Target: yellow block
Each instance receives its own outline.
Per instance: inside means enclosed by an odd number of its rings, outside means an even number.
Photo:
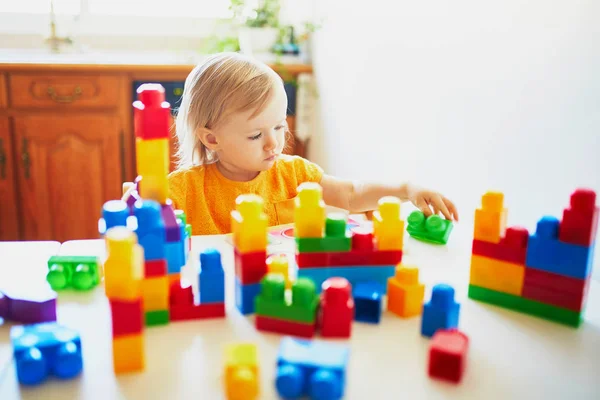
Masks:
[[[169,148],[169,139],[159,139],[145,140],[138,138],[136,140],[136,158],[137,174],[145,177],[148,176],[167,176],[169,172],[169,163],[170,159]]]
[[[167,201],[168,195],[168,182],[167,175],[144,175],[140,174],[142,178],[139,184],[139,193],[142,198],[146,200],[154,200],[164,205]]]
[[[298,186],[298,194],[295,200],[294,217],[294,231],[295,237],[302,238],[316,237],[319,238],[324,236],[326,216],[326,209],[325,204],[322,199],[322,187],[318,183],[312,182],[305,182]]]
[[[521,296],[524,283],[525,267],[522,265],[516,264],[476,255],[472,255],[470,273],[470,284],[497,291],[511,294]]]
[[[494,243],[498,243],[505,232],[507,221],[507,211],[503,205],[504,195],[499,192],[488,192],[482,196],[482,206],[475,211],[474,234],[474,239]]]
[[[106,232],[105,239],[107,257],[104,263],[104,280],[106,297],[110,298],[127,300],[138,299],[141,295],[141,289],[140,284],[143,277],[144,269],[144,257],[143,248],[137,242],[137,235],[125,227],[115,227],[110,229]]]
[[[165,310],[169,308],[169,278],[165,275],[160,277],[143,278],[142,284],[143,306],[144,311],[150,311]]]
[[[267,246],[267,227],[268,221],[263,209],[264,205],[262,198],[256,195],[240,195],[236,200],[236,210],[232,211],[231,215],[232,219],[232,231],[234,247],[241,253],[260,251],[266,250]]]
[[[145,367],[145,360],[144,337],[145,336],[137,334],[113,337],[113,364],[115,374],[144,371]]]
[[[378,250],[403,250],[404,222],[400,218],[400,199],[392,196],[387,196],[380,199],[378,203],[378,210],[373,213],[373,228],[376,241],[376,246]]]
[[[388,310],[404,318],[420,315],[422,311],[425,288],[423,284],[419,283],[419,272],[416,267],[400,266],[396,267],[396,273],[394,277],[389,278],[387,284],[387,306]]]
[[[286,288],[291,288],[292,284],[289,278],[289,265],[287,257],[282,255],[272,255],[267,258],[266,262],[268,273],[276,273],[283,275],[285,280],[285,284]]]
[[[236,344],[228,345],[225,350],[225,391],[228,400],[250,400],[258,398],[259,390],[259,374],[257,350],[256,345],[249,343]]]

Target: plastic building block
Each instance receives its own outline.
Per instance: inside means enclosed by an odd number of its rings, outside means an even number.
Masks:
[[[225,386],[226,398],[229,400],[253,400],[258,398],[259,392],[260,372],[258,364],[258,357],[256,345],[249,343],[229,344],[225,349],[224,373],[225,377]]]
[[[395,272],[395,276],[388,279],[387,284],[387,309],[400,317],[407,318],[422,314],[425,286],[419,282],[419,271],[416,267],[402,266],[398,266]]]
[[[474,285],[487,288],[498,291],[517,295],[521,295],[524,283],[525,269],[524,265],[516,264],[476,255],[472,255],[470,269],[470,283]]]
[[[553,291],[567,293],[576,295],[584,293],[589,284],[590,277],[585,280],[569,277],[532,268],[525,268],[524,286],[531,286],[542,287]]]
[[[312,323],[305,323],[271,317],[257,314],[255,317],[255,326],[257,330],[261,331],[306,338],[311,338],[315,335],[316,329],[316,324]]]
[[[582,313],[528,299],[522,297],[495,291],[473,285],[469,285],[468,294],[469,298],[527,314],[574,327],[579,327],[582,321]]]
[[[312,182],[304,182],[297,187],[297,197],[295,198],[294,221],[295,222],[294,233],[296,238],[320,238],[324,236],[326,213],[325,204],[322,199],[322,188],[318,183]]]
[[[487,192],[482,197],[481,208],[477,209],[475,213],[474,234],[474,239],[494,243],[499,243],[500,239],[504,234],[506,227],[507,215],[507,211],[504,207],[504,194],[500,192]]]
[[[245,253],[265,251],[267,247],[267,227],[268,221],[263,209],[264,205],[263,199],[259,195],[248,194],[246,195],[241,195],[236,198],[236,210],[232,211],[231,215],[232,219],[231,223],[234,246],[239,253]]]
[[[329,268],[327,267],[304,268],[296,270],[298,278],[306,278],[310,279],[314,282],[317,292],[320,293],[323,282],[331,277],[342,277],[348,280],[354,287],[358,282],[369,281],[379,282],[384,288],[384,295],[387,291],[387,282],[388,278],[394,276],[396,265],[387,265],[367,266],[362,265],[358,266],[334,267]]]
[[[430,301],[423,306],[422,324],[421,331],[422,335],[426,337],[432,337],[439,329],[449,329],[458,327],[459,320],[460,304],[456,303],[454,297],[455,292],[453,287],[446,284],[438,284],[433,287]]]
[[[94,256],[66,256],[54,255],[48,261],[48,266],[49,270],[47,274],[46,278],[53,290],[60,290],[69,287],[79,290],[88,290],[93,288],[99,284],[98,258]]]
[[[285,287],[289,289],[293,285],[289,277],[289,267],[288,258],[284,255],[272,255],[267,258],[266,262],[268,273],[280,274],[284,277],[285,283]]]
[[[473,254],[511,263],[525,265],[527,247],[529,236],[527,229],[522,227],[508,227],[504,236],[500,238],[499,243],[495,243],[473,239],[472,254]]]
[[[257,315],[297,322],[309,324],[316,324],[316,315],[319,304],[319,298],[316,293],[315,285],[311,280],[303,278],[298,278],[292,285],[292,295],[288,302],[285,296],[285,279],[279,274],[267,274],[261,282],[261,290],[259,295],[255,299],[255,311]]]
[[[159,260],[152,260],[144,262],[144,276],[147,278],[154,277],[163,276],[167,274],[167,262],[164,258]]]
[[[117,226],[127,226],[127,220],[130,215],[130,209],[127,203],[122,200],[111,200],[104,203],[102,209],[102,217],[100,218],[98,226],[100,235],[104,235],[108,229]]]
[[[344,214],[338,213],[333,213],[326,217],[325,233],[325,237],[295,237],[298,253],[311,252],[345,252],[350,251],[352,243],[352,233],[347,230],[347,218]]]
[[[382,295],[384,291],[383,286],[378,282],[359,282],[354,286],[353,295],[355,306],[355,313],[354,320],[356,321],[376,324],[380,322],[382,310]]]
[[[167,201],[168,191],[168,184],[169,144],[169,139],[145,139],[136,138],[136,151],[137,169],[139,174],[142,178],[139,188],[139,193],[143,199],[154,200],[162,204]]]
[[[166,276],[146,278],[142,281],[142,285],[143,307],[144,311],[149,311],[164,310],[168,309],[169,303],[169,282]]]
[[[551,290],[543,287],[531,286],[524,286],[522,295],[524,298],[559,307],[578,312],[582,312],[586,299],[587,291],[577,295]]]
[[[126,335],[113,338],[113,366],[115,374],[121,374],[141,371],[145,369],[145,343],[144,336],[139,334],[133,334],[131,335]]]
[[[244,284],[250,284],[259,283],[261,279],[265,276],[268,270],[266,263],[266,250],[263,250],[255,252],[241,253],[234,249],[235,276]]]
[[[83,363],[80,336],[77,332],[53,322],[22,326],[15,326],[11,328],[10,333],[17,376],[20,383],[24,385],[36,385],[42,383],[51,374],[61,379],[71,379],[79,375],[83,368]]]
[[[108,298],[130,299],[131,300],[141,297],[141,280],[143,277],[143,248],[137,244],[137,239],[136,234],[124,227],[115,227],[108,230],[105,236],[107,251],[107,257],[104,264],[104,275],[105,291]]]
[[[469,344],[469,339],[465,334],[457,330],[438,330],[434,335],[430,343],[428,372],[430,377],[441,379],[455,383],[459,383],[462,379],[466,365],[466,361]]]
[[[166,237],[165,226],[161,216],[161,208],[158,202],[151,200],[141,200],[135,204],[134,213],[137,219],[138,225],[136,232],[139,244],[144,248],[144,260],[150,260],[163,259],[167,258],[165,251]]]
[[[184,239],[185,231],[185,227],[186,223],[177,218],[170,199],[167,199],[165,204],[161,204],[161,214],[165,225],[166,237],[166,241],[169,243],[182,241]]]
[[[375,248],[374,238],[372,230],[367,228],[356,227],[352,229],[352,234],[351,247],[353,251],[359,251],[374,252]]]
[[[259,294],[261,290],[261,286],[260,282],[252,284],[242,284],[236,277],[235,282],[235,301],[237,309],[239,310],[241,314],[246,315],[254,313],[255,307],[255,299]]]
[[[402,258],[402,250],[388,250],[386,251],[353,249],[346,252],[328,252],[306,253],[296,253],[296,263],[299,268],[334,267],[349,266],[375,266],[397,264],[401,262]]]
[[[570,207],[566,208],[563,213],[563,217],[559,231],[559,240],[563,242],[584,246],[592,246],[595,240],[598,227],[599,209],[595,204],[596,200],[596,193],[589,189],[585,189],[581,188],[576,190],[570,197]]]
[[[213,248],[201,251],[200,258],[199,287],[200,304],[211,303],[225,303],[225,277],[223,267],[221,261],[221,255],[219,251]]]
[[[321,336],[335,338],[349,338],[351,335],[355,311],[355,304],[352,295],[352,285],[344,278],[333,277],[326,280],[322,286],[322,290],[319,313],[319,320],[318,324],[321,332]]]
[[[410,214],[407,220],[408,224],[407,231],[413,238],[430,243],[439,244],[446,244],[453,228],[453,224],[451,221],[444,219],[438,215],[432,215],[426,218],[422,211],[416,210]]]
[[[142,298],[134,300],[127,300],[109,299],[112,321],[112,333],[113,337],[131,334],[140,334],[143,330],[144,323],[143,318],[143,313]]]
[[[399,198],[391,196],[381,197],[378,203],[378,210],[374,211],[373,216],[373,227],[376,244],[376,249],[381,250],[403,250],[404,221],[400,220],[400,206],[401,202]]]
[[[165,245],[165,251],[167,262],[167,270],[169,274],[175,273],[179,273],[182,267],[186,264],[185,252],[185,228],[180,222],[179,227],[182,239],[178,241],[174,242],[167,242]]]
[[[0,291],[0,318],[7,319],[9,318],[9,301],[11,300]]]
[[[162,85],[155,83],[144,83],[137,90],[137,100],[133,102],[134,112],[134,130],[136,138],[147,140],[154,139],[169,139],[170,113],[170,104],[165,101],[165,91]]]
[[[297,398],[308,396],[313,400],[328,399],[340,399],[344,397],[346,373],[350,350],[347,346],[338,344],[315,341],[302,340],[286,337],[281,340],[277,361],[277,368],[275,384],[279,396],[283,398]]]
[[[144,313],[145,317],[145,325],[150,326],[165,325],[169,323],[170,318],[169,309],[165,310],[157,310],[147,311]]]
[[[191,320],[212,318],[225,317],[225,306],[224,302],[218,303],[199,304],[195,301],[193,291],[191,286],[183,287],[177,282],[173,282],[170,287],[169,310],[169,320],[174,321]]]
[[[57,294],[45,283],[40,285],[25,281],[20,281],[10,285],[10,286],[5,283],[0,284],[0,316],[6,320],[24,324],[30,324],[57,321],[56,305]]]

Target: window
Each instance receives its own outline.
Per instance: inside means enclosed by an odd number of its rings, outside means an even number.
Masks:
[[[18,1],[5,1],[0,4],[0,13],[13,13],[36,14],[49,14],[51,1],[49,0],[20,0]],[[81,9],[81,4],[82,0],[54,0],[53,3],[55,13],[59,14],[74,15],[79,13]]]

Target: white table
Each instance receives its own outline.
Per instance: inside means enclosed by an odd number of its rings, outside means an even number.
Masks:
[[[380,325],[354,323],[351,341],[351,358],[348,369],[346,399],[435,399],[439,398],[476,399],[600,399],[600,284],[594,281],[591,286],[586,321],[578,330],[533,317],[466,299],[472,226],[458,224],[447,247],[430,246],[406,237],[404,263],[418,266],[429,297],[432,284],[446,281],[454,286],[461,305],[460,328],[471,337],[466,376],[459,386],[429,379],[426,370],[429,340],[420,336],[420,317],[404,320],[385,312]],[[281,335],[259,333],[254,329],[252,317],[243,317],[237,312],[233,301],[232,248],[220,237],[193,237],[193,260],[201,249],[212,246],[222,251],[227,277],[227,319],[171,323],[167,326],[148,328],[146,332],[146,370],[142,373],[115,377],[112,368],[109,307],[101,286],[89,293],[59,294],[58,321],[80,331],[84,355],[84,372],[79,379],[63,382],[52,379],[36,389],[19,388],[11,360],[8,325],[0,328],[0,399],[177,399],[215,400],[224,398],[222,387],[222,363],[223,347],[230,342],[253,341],[259,347],[262,399],[276,399],[274,384],[275,360]],[[47,257],[58,249],[57,244],[39,243],[18,244],[0,243],[0,279],[6,278],[15,268],[28,271],[30,279],[44,280]],[[65,254],[104,254],[104,245],[101,240],[66,242],[59,251]],[[7,257],[19,261],[6,264]],[[193,267],[185,272],[194,276]]]

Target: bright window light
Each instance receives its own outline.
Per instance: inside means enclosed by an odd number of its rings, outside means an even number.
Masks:
[[[17,13],[40,14],[50,14],[50,0],[7,0],[0,2],[0,13]],[[56,14],[60,14],[75,15],[79,13],[81,9],[81,0],[54,0],[54,10]]]
[[[226,18],[230,16],[228,9],[230,2],[229,0],[146,0],[142,1],[138,0],[87,0],[90,14],[97,14],[121,16],[178,17]]]

